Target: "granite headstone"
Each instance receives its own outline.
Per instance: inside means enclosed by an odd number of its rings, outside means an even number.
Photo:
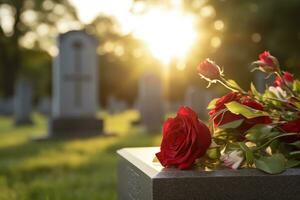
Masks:
[[[206,171],[198,169],[184,170],[180,170],[173,168],[164,168],[158,163],[153,162],[154,155],[160,150],[155,147],[149,148],[125,148],[118,151],[119,156],[118,175],[118,200],[130,200],[134,199],[141,200],[229,200],[255,200],[259,199],[266,200],[296,200],[300,199],[300,168],[295,168],[289,169],[282,174],[274,175],[267,174],[255,169],[247,169],[233,170],[227,169],[212,171]]]
[[[12,97],[10,98],[0,98],[0,115],[13,115],[14,111],[14,98]]]
[[[202,119],[206,119],[208,115],[207,114],[208,112],[207,107],[209,103],[213,98],[213,94],[212,91],[208,90],[201,89],[194,86],[189,86],[187,89],[184,100],[186,106],[188,106],[198,113],[198,116]]]
[[[98,135],[102,133],[103,125],[103,121],[95,116],[98,109],[98,57],[96,52],[98,41],[92,36],[83,31],[71,31],[58,36],[58,45],[59,53],[54,62],[53,71],[53,88],[52,111],[52,116],[49,127],[50,137],[83,137],[87,136]]]
[[[51,111],[51,101],[50,97],[42,97],[39,101],[37,105],[37,111],[42,114],[44,115],[48,115],[46,116],[50,115]]]
[[[127,103],[125,101],[118,99],[117,98],[113,96],[109,96],[107,102],[107,109],[110,114],[115,114],[120,113],[126,110],[128,107]]]
[[[141,76],[139,83],[138,94],[138,103],[140,115],[141,123],[145,126],[148,131],[156,131],[161,129],[161,125],[163,121],[164,111],[164,104],[162,92],[162,85],[161,78],[157,75],[155,73],[147,72]]]
[[[23,79],[17,81],[15,89],[14,106],[14,113],[15,125],[19,125],[32,124],[31,111],[32,113],[32,86],[30,82],[30,81]]]

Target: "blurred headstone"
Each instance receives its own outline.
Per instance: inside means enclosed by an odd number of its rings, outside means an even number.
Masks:
[[[265,73],[264,73],[260,71],[255,71],[254,80],[257,91],[262,92],[260,93],[264,92],[266,86]]]
[[[212,91],[206,90],[201,89],[194,86],[189,86],[186,92],[185,97],[185,105],[193,109],[198,115],[201,119],[206,119],[208,116],[208,112],[207,107],[209,103],[213,98],[213,94]]]
[[[54,62],[53,71],[53,91],[52,114],[52,118],[50,121],[50,137],[81,137],[97,135],[101,134],[103,130],[103,121],[95,116],[98,109],[98,57],[96,51],[98,43],[96,39],[84,31],[71,31],[58,36],[58,45],[59,53]]]
[[[107,102],[107,109],[110,114],[115,114],[120,113],[126,110],[128,107],[127,103],[124,101],[120,100],[113,96],[109,96]]]
[[[14,98],[4,98],[2,99],[1,97],[0,102],[0,115],[13,115],[14,111]]]
[[[141,123],[145,126],[148,131],[156,131],[161,129],[162,124],[164,117],[164,104],[162,92],[162,85],[161,78],[157,75],[153,73],[146,73],[141,76],[139,83],[138,98],[138,103],[140,114],[141,119]]]
[[[266,77],[266,73],[262,72],[257,70],[257,71],[254,72],[254,83],[258,92],[263,93],[265,91],[266,87],[271,86],[272,86],[275,79],[275,75],[269,76],[271,77]]]
[[[51,111],[51,99],[48,97],[42,97],[38,103],[37,107],[37,111],[42,114],[44,115],[48,115],[46,116],[50,115]]]
[[[19,125],[32,124],[31,114],[32,110],[32,86],[30,82],[27,80],[23,79],[18,81],[17,81],[15,90],[14,105],[14,111],[15,125]]]
[[[177,112],[179,108],[183,105],[182,101],[176,101],[172,102],[166,102],[167,105],[165,107],[169,108],[166,110],[169,112]]]

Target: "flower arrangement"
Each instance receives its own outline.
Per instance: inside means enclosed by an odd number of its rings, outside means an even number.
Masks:
[[[213,100],[208,104],[209,114],[209,129],[202,121],[198,119],[197,115],[192,109],[183,106],[179,109],[175,118],[170,118],[166,120],[163,126],[163,137],[160,150],[156,155],[161,164],[166,167],[176,167],[180,169],[186,169],[195,166],[211,169],[215,169],[222,166],[229,167],[233,169],[244,168],[256,168],[270,174],[276,174],[281,173],[289,168],[300,166],[300,80],[294,80],[294,76],[290,73],[281,71],[278,60],[268,52],[263,52],[259,57],[258,61],[253,62],[254,70],[259,70],[270,75],[275,74],[276,78],[273,85],[267,88],[263,93],[259,93],[252,82],[249,91],[243,90],[234,80],[226,79],[224,72],[217,64],[208,59],[199,64],[197,68],[198,74],[209,83],[208,87],[212,84],[219,83],[231,91],[228,94]]]

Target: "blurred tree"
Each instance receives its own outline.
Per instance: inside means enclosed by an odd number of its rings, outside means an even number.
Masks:
[[[282,67],[300,76],[298,68],[300,64],[300,51],[299,47],[300,43],[300,26],[296,19],[300,19],[300,0],[294,0],[287,1],[281,0],[247,0],[243,1],[231,0],[207,0],[203,1],[195,0],[184,0],[186,10],[190,11],[199,17],[199,22],[198,26],[199,34],[202,34],[202,40],[197,44],[203,48],[193,51],[196,56],[191,56],[190,66],[194,66],[202,59],[206,57],[210,57],[223,67],[228,75],[248,86],[251,76],[249,72],[250,68],[250,63],[258,58],[258,54],[267,49],[280,60]]]
[[[26,51],[24,47],[30,48],[51,50],[49,44],[49,40],[44,39],[56,33],[60,28],[60,31],[65,31],[70,25],[67,25],[66,20],[70,23],[73,22],[73,26],[79,26],[74,8],[69,4],[68,0],[0,0],[0,64],[1,72],[0,76],[2,95],[7,97],[13,95],[14,83],[22,67],[25,66],[22,53]],[[37,59],[33,57],[30,59]],[[33,55],[29,53],[28,55]]]

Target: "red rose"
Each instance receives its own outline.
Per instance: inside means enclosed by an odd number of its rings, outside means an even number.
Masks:
[[[259,65],[260,70],[266,72],[270,72],[277,71],[279,67],[278,64],[279,66],[277,59],[273,56],[267,51],[265,51],[259,55],[259,61],[254,62]]]
[[[241,115],[237,115],[232,113],[229,111],[222,112],[222,109],[226,109],[225,104],[230,102],[232,101],[236,101],[242,104],[243,105],[250,107],[257,110],[263,110],[263,106],[259,103],[253,100],[248,97],[241,97],[240,93],[232,92],[222,97],[216,102],[215,107],[215,108],[210,111],[209,114],[210,118],[213,122],[215,127],[216,127],[235,121],[240,119],[244,119],[243,123],[237,128],[240,132],[244,132],[249,129],[256,124],[268,124],[272,122],[271,118],[267,116],[263,116],[250,119],[248,119]]]
[[[207,57],[207,59],[200,63],[197,68],[198,74],[202,77],[207,79],[210,80],[218,79],[221,75],[222,72],[221,71],[219,66],[209,59]]]
[[[273,66],[274,64],[273,59],[272,61],[271,54],[267,51],[265,51],[259,55],[259,59],[260,61],[265,63],[265,64],[269,66]]]
[[[170,118],[165,121],[163,128],[163,137],[160,149],[160,152],[156,154],[157,157],[161,164],[166,167],[173,166],[177,167],[180,169],[185,169],[191,166],[197,158],[203,156],[206,152],[211,143],[211,134],[207,126],[202,122],[198,118],[196,113],[191,109],[187,107],[180,107],[175,118]]]
[[[286,123],[280,126],[280,129],[284,131],[286,133],[299,133],[300,131],[300,118],[293,120]],[[283,137],[282,140],[289,143],[294,142],[300,140],[300,136],[285,136],[287,137]]]
[[[284,72],[282,77],[278,76],[276,78],[274,82],[274,85],[279,87],[283,87],[284,86],[284,82],[283,82],[284,80],[287,85],[291,85],[293,83],[294,79],[293,74],[292,74],[288,72]]]

